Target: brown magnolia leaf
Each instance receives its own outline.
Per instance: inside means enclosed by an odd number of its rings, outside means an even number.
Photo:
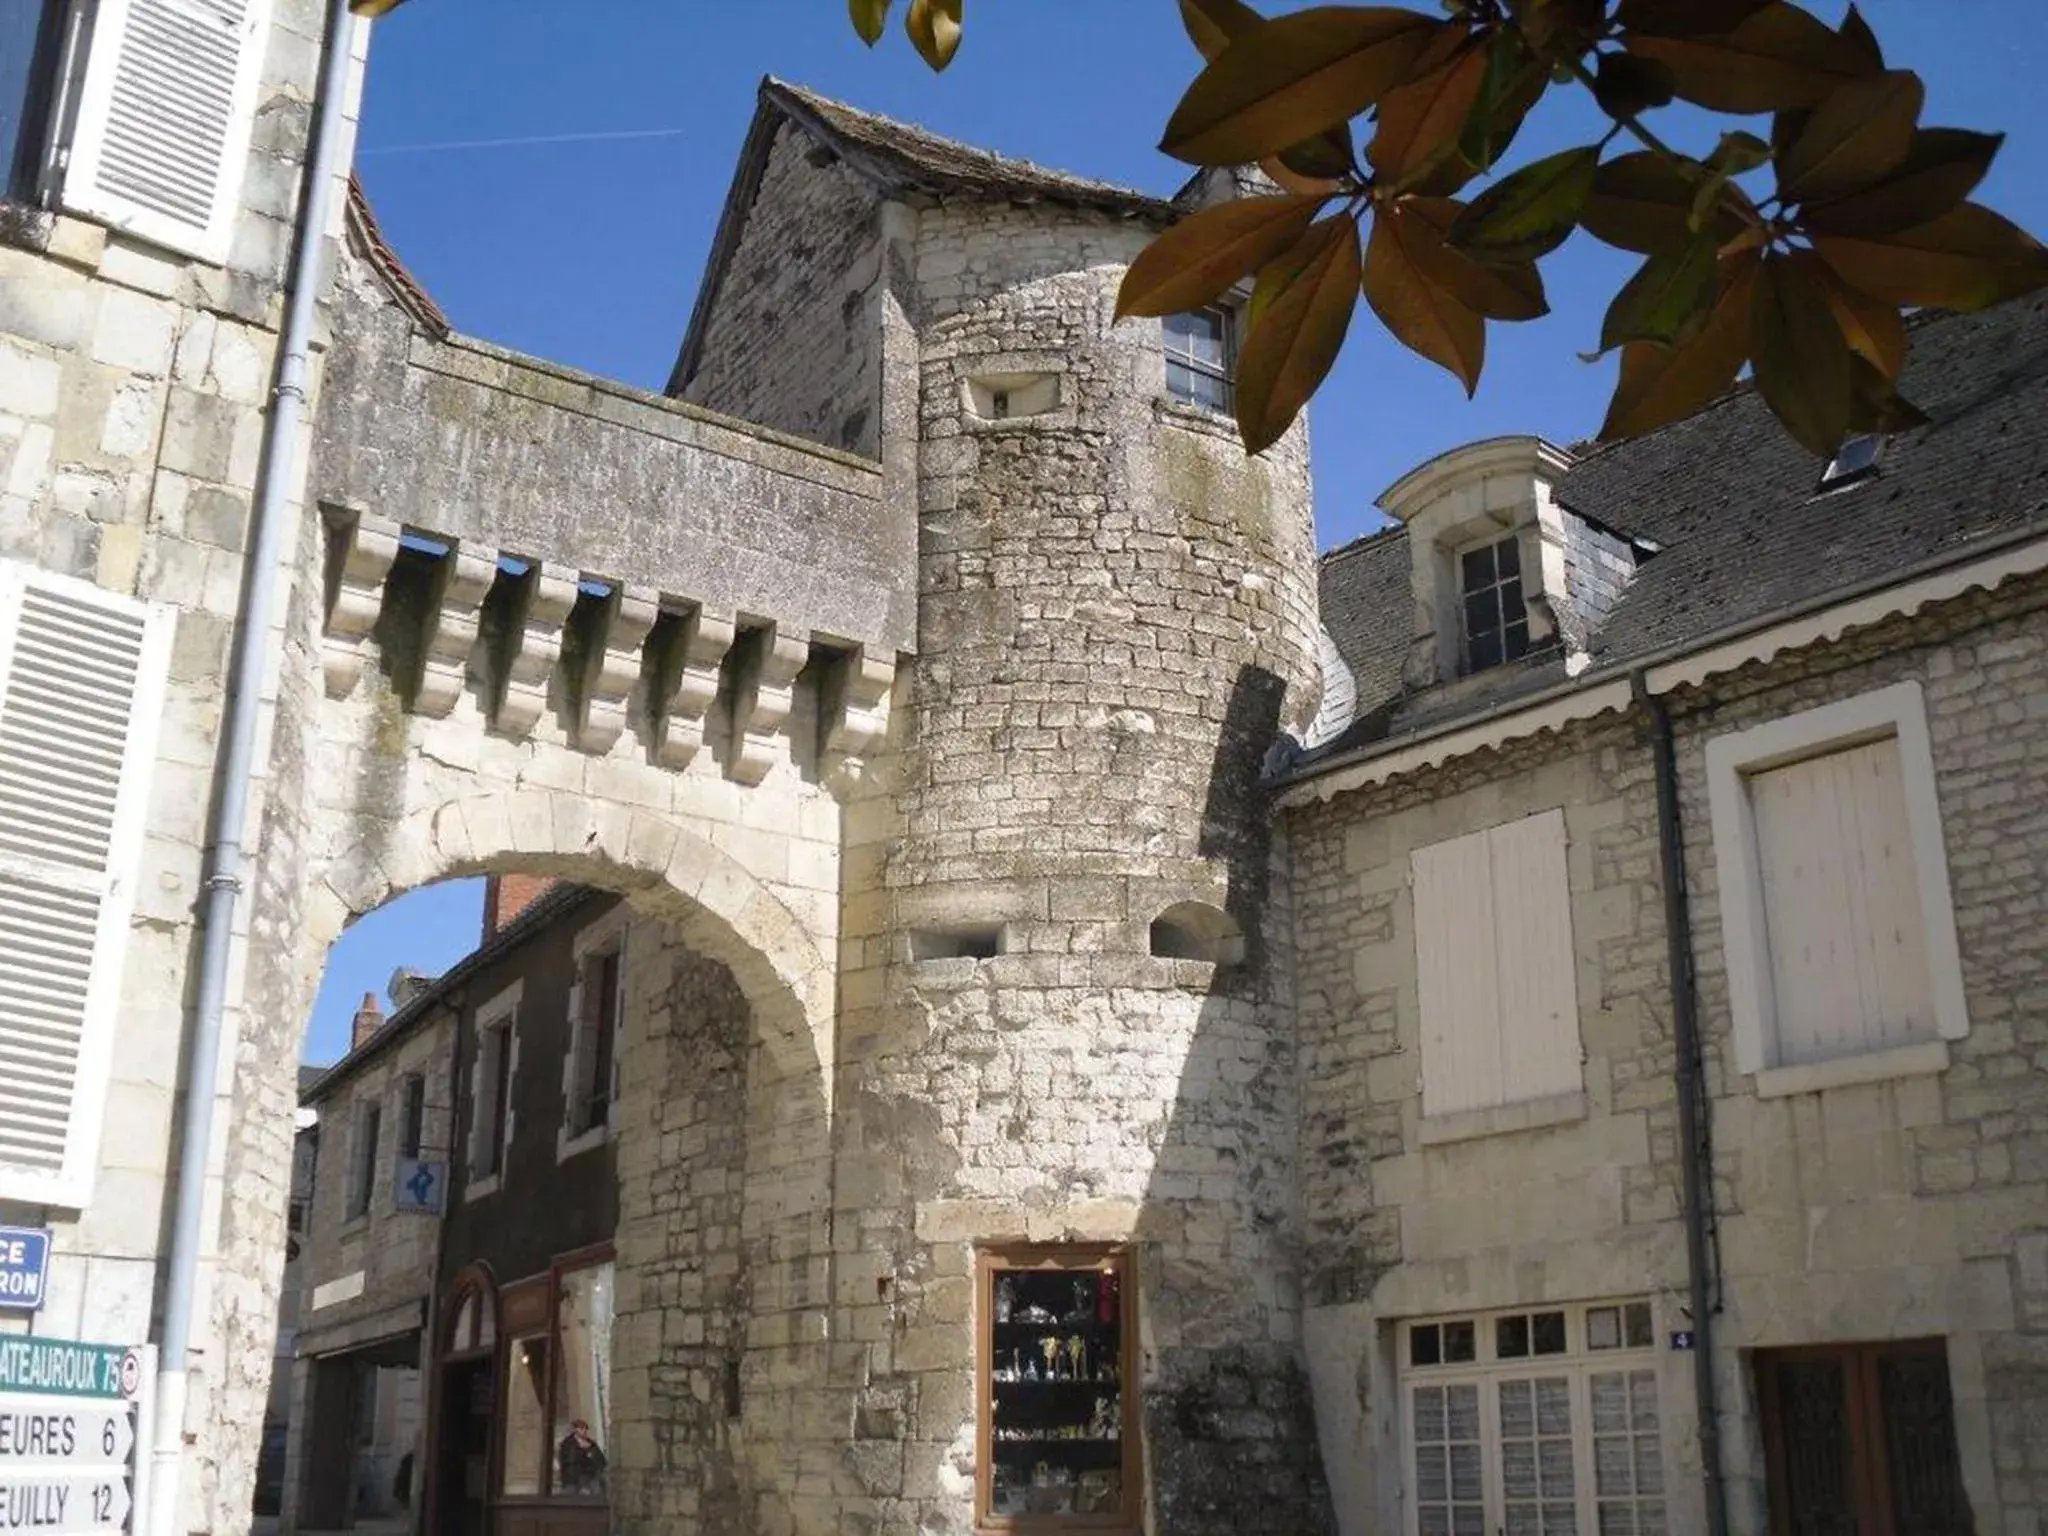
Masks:
[[[1604,317],[1600,340],[1602,352],[1636,341],[1676,342],[1703,325],[1717,293],[1717,239],[1709,232],[1652,255],[1616,294]]]
[[[1266,18],[1242,0],[1179,0],[1179,8],[1185,30],[1205,60],[1214,60],[1234,37],[1265,22]]]
[[[1360,280],[1359,232],[1356,219],[1348,212],[1311,227],[1293,250],[1276,261],[1282,280],[1271,284],[1263,271],[1260,285],[1269,289],[1250,326],[1238,359],[1235,394],[1239,432],[1248,453],[1258,454],[1282,437],[1330,369],[1340,351],[1356,302]]]
[[[1754,376],[1759,394],[1791,435],[1816,455],[1831,456],[1848,432],[1852,407],[1851,378],[1852,352],[1817,282],[1802,266],[1772,255],[1761,266],[1751,310],[1751,346]]]
[[[1327,183],[1337,183],[1357,170],[1349,123],[1335,125],[1310,139],[1288,148],[1261,166],[1269,166],[1276,162],[1295,178]]]
[[[857,34],[866,45],[873,47],[882,36],[892,0],[849,0],[849,9],[852,22]]]
[[[1168,155],[1199,165],[1237,165],[1260,160],[1361,114],[1406,77],[1413,62],[1446,24],[1400,8],[1320,6],[1272,19],[1239,37],[1196,78],[1172,114],[1160,147]]]
[[[1837,31],[1849,43],[1858,50],[1867,70],[1874,73],[1885,69],[1882,50],[1878,40],[1855,4],[1851,3]]]
[[[1965,202],[1931,222],[1876,238],[1813,234],[1813,247],[1847,285],[1884,302],[1966,310],[1978,310],[2048,285],[2048,248],[2017,226],[1981,205]]]
[[[1580,214],[1580,224],[1598,239],[1622,249],[1649,254],[1687,242],[1693,234],[1691,215],[1701,189],[1715,181],[1706,166],[1696,161],[1674,161],[1649,151],[1638,151],[1601,163],[1595,174],[1593,188]],[[1712,227],[1723,242],[1735,238],[1747,224],[1743,214],[1753,206],[1740,189],[1721,181]]]
[[[1835,199],[1809,202],[1802,210],[1801,221],[1814,234],[1881,236],[1929,222],[1959,206],[1984,176],[2003,141],[2003,136],[1949,128],[1919,129],[1904,160],[1884,179]]]
[[[1768,0],[1622,0],[1616,10],[1615,20],[1622,28],[1669,37],[1681,37],[1730,31],[1766,4]]]
[[[1598,145],[1570,149],[1535,161],[1495,184],[1468,206],[1452,231],[1451,243],[1483,262],[1535,260],[1562,244],[1576,226],[1592,188],[1598,165]]]
[[[1481,172],[1489,170],[1516,135],[1525,117],[1547,88],[1550,71],[1528,49],[1518,30],[1505,27],[1496,32],[1488,48],[1488,69],[1477,101],[1461,132],[1458,153],[1465,164]]]
[[[1851,349],[1877,369],[1886,381],[1896,383],[1902,371],[1908,349],[1905,323],[1897,307],[1847,286],[1814,251],[1795,251],[1785,259],[1802,268],[1824,293],[1832,313]]]
[[[1407,256],[1425,277],[1468,308],[1489,319],[1526,322],[1549,312],[1540,273],[1534,261],[1509,264],[1482,264],[1449,245],[1446,237],[1465,205],[1450,197],[1412,196],[1382,207],[1378,218],[1390,222],[1393,235],[1399,239]]]
[[[1625,119],[1669,103],[1675,95],[1675,81],[1668,67],[1654,60],[1624,52],[1601,53],[1593,87],[1596,102],[1612,119]]]
[[[1771,0],[1728,31],[1688,36],[1664,36],[1646,31],[1629,31],[1622,40],[1630,52],[1669,67],[1678,97],[1713,110],[1734,113],[1767,112],[1815,105],[1842,84],[1869,72],[1862,51],[1804,10],[1783,0]]]
[[[1547,59],[1556,60],[1579,57],[1591,48],[1600,35],[1605,22],[1606,0],[1521,0],[1514,10],[1516,24],[1533,48]]]
[[[1163,316],[1198,308],[1299,242],[1327,198],[1323,194],[1236,199],[1189,215],[1152,241],[1129,267],[1119,289],[1116,316]]]
[[[1851,408],[1849,426],[1851,431],[1890,434],[1926,425],[1928,417],[1897,391],[1893,383],[1860,354],[1851,359]]]
[[[1484,363],[1485,319],[1430,276],[1412,259],[1402,219],[1383,216],[1375,219],[1365,259],[1363,286],[1366,299],[1387,329],[1409,349],[1449,370],[1464,386],[1469,397],[1475,390]]]
[[[1455,162],[1459,136],[1480,95],[1488,73],[1489,51],[1471,47],[1427,76],[1391,90],[1380,102],[1376,131],[1365,152],[1368,162],[1385,181],[1400,181],[1433,163]],[[1470,169],[1457,164],[1448,174],[1456,183],[1470,178]]]
[[[905,21],[906,29],[916,49],[932,69],[942,71],[950,64],[958,49],[962,32],[962,11],[964,0],[913,0]]]
[[[1692,415],[1732,385],[1748,355],[1752,298],[1759,261],[1753,252],[1720,261],[1718,295],[1706,321],[1695,336],[1673,347],[1651,342],[1633,342],[1622,349],[1619,380],[1599,436],[1604,442],[1634,437]]]
[[[1920,79],[1910,71],[1889,71],[1844,84],[1812,110],[1795,140],[1777,157],[1778,193],[1787,202],[1823,201],[1878,183],[1896,169],[1911,150],[1924,93]]]

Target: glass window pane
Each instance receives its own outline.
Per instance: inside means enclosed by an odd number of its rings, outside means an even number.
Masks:
[[[1625,1309],[1626,1343],[1632,1348],[1649,1347],[1653,1344],[1652,1314],[1649,1302],[1630,1303]]]
[[[1542,1510],[1544,1536],[1577,1536],[1578,1526],[1575,1506],[1568,1504],[1546,1504]]]
[[[1497,633],[1472,636],[1469,661],[1471,671],[1480,671],[1500,664],[1502,658],[1500,637]]]
[[[1574,1443],[1568,1438],[1540,1440],[1538,1458],[1540,1483],[1544,1497],[1552,1499],[1572,1496],[1575,1490]]]
[[[1471,1320],[1443,1324],[1443,1347],[1445,1363],[1461,1363],[1473,1361],[1476,1357],[1476,1326]]]
[[[1527,1357],[1529,1350],[1529,1321],[1527,1315],[1517,1315],[1498,1318],[1496,1324],[1496,1358],[1510,1359]]]
[[[1622,1326],[1620,1310],[1613,1307],[1589,1308],[1587,1315],[1587,1347],[1591,1350],[1607,1350],[1619,1347],[1622,1339]]]
[[[1461,558],[1462,586],[1467,593],[1492,585],[1495,578],[1494,557],[1494,546],[1489,545],[1465,552]]]
[[[1500,578],[1519,578],[1519,556],[1517,539],[1510,537],[1497,542],[1494,546],[1496,571]]]
[[[1630,1443],[1624,1438],[1595,1436],[1595,1492],[1602,1496],[1626,1496],[1634,1492]]]
[[[1479,1405],[1479,1388],[1475,1385],[1457,1385],[1447,1390],[1447,1432],[1450,1439],[1460,1441],[1476,1441],[1479,1437],[1480,1418]]]
[[[51,0],[0,0],[0,194],[18,195],[27,191],[26,185],[17,185],[16,171],[33,155],[38,116],[46,95],[41,67],[46,61],[46,40],[42,35],[46,18],[53,8]]]
[[[1636,1530],[1633,1506],[1626,1503],[1600,1504],[1598,1516],[1598,1536],[1635,1536]]]
[[[1441,1362],[1441,1349],[1440,1330],[1436,1324],[1415,1325],[1410,1330],[1410,1364],[1417,1366],[1437,1365]]]
[[[1502,638],[1502,648],[1505,659],[1514,660],[1526,654],[1528,647],[1528,631],[1525,623],[1517,623],[1505,627]]]
[[[1482,1481],[1482,1464],[1480,1448],[1476,1443],[1460,1443],[1450,1447],[1450,1483],[1451,1497],[1455,1500],[1480,1500],[1483,1496]]]
[[[1637,1492],[1647,1494],[1661,1494],[1663,1490],[1661,1458],[1659,1442],[1655,1436],[1645,1435],[1635,1439],[1635,1475]]]
[[[607,1493],[608,1449],[610,1445],[610,1375],[613,1302],[613,1266],[608,1264],[563,1274],[561,1282],[556,1426],[561,1433],[555,1451],[555,1492],[569,1496],[602,1497]]]
[[[1439,1443],[1446,1436],[1444,1390],[1440,1387],[1416,1387],[1411,1393],[1411,1406],[1415,1427],[1415,1437],[1419,1443]]]
[[[1540,1378],[1536,1383],[1536,1411],[1537,1433],[1545,1437],[1570,1435],[1572,1431],[1569,1385],[1566,1379],[1560,1377]]]
[[[1512,577],[1501,582],[1498,588],[1504,621],[1511,624],[1526,621],[1526,609],[1519,577]]]
[[[1532,1337],[1534,1353],[1538,1355],[1563,1354],[1566,1349],[1565,1314],[1561,1311],[1534,1313]]]
[[[500,1493],[510,1496],[535,1496],[541,1493],[541,1470],[547,1454],[548,1415],[546,1409],[548,1342],[543,1335],[512,1341],[509,1352],[504,1448]]]
[[[1464,600],[1464,614],[1467,635],[1474,638],[1497,630],[1499,626],[1498,600],[1492,588],[1468,594]]]
[[[1595,1434],[1608,1434],[1624,1432],[1630,1427],[1627,1382],[1625,1377],[1617,1373],[1603,1373],[1590,1376],[1590,1390],[1592,1425]]]

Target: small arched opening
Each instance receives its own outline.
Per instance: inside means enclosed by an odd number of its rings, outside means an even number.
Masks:
[[[1244,936],[1236,920],[1217,905],[1191,899],[1172,905],[1155,917],[1150,926],[1150,952],[1157,958],[1204,962],[1220,966],[1239,964],[1245,956]]]

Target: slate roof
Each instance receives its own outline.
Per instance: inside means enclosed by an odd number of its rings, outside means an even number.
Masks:
[[[1561,503],[1623,535],[1661,546],[1642,564],[1596,640],[1580,685],[1602,681],[1652,657],[1903,577],[1914,569],[2032,529],[2048,529],[2048,293],[1973,315],[1922,313],[1910,321],[1911,349],[1901,388],[1931,419],[1929,426],[1887,440],[1877,476],[1827,493],[1816,490],[1823,466],[1786,436],[1749,386],[1740,386],[1692,417],[1635,440],[1585,452],[1554,488]],[[1358,540],[1323,557],[1320,580],[1323,622],[1358,680],[1358,719],[1349,731],[1303,758],[1295,771],[1311,771],[1321,760],[1461,720],[1570,682],[1555,648],[1477,677],[1405,694],[1399,681],[1413,614],[1406,531],[1397,529]]]

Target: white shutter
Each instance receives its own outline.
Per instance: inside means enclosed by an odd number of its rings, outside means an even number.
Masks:
[[[225,262],[245,172],[272,0],[100,0],[64,183],[67,208],[108,222],[137,236],[212,263]]]
[[[1583,1080],[1562,811],[1555,810],[1415,850],[1412,861],[1424,1115],[1452,1114],[1576,1091]]]
[[[90,1199],[121,984],[121,971],[166,669],[171,615],[76,581],[0,564],[0,1198],[79,1209]]]

